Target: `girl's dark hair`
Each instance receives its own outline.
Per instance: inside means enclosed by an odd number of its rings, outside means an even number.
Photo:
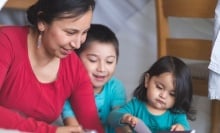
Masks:
[[[192,82],[190,69],[188,67],[184,62],[177,58],[172,56],[164,56],[157,60],[150,68],[150,69],[145,72],[144,73],[141,78],[140,81],[140,83],[135,90],[133,94],[136,97],[140,100],[145,102],[149,101],[148,100],[146,96],[147,88],[145,88],[145,75],[148,74],[149,74],[150,78],[149,79],[154,76],[158,76],[163,73],[168,72],[172,73],[174,77],[174,84],[173,82],[175,89],[175,102],[174,106],[170,109],[172,112],[181,113],[187,113],[188,115],[189,116],[191,112],[192,113],[195,113],[191,110],[192,95],[193,91],[192,90]],[[192,117],[187,117],[192,120],[193,120],[192,115]]]
[[[118,61],[119,53],[119,43],[117,38],[114,32],[109,28],[108,27],[101,24],[91,24],[91,26],[87,33],[87,37],[85,41],[81,46],[80,48],[76,50],[76,51],[78,55],[83,51],[88,48],[91,44],[91,42],[96,41],[107,44],[112,45],[114,46],[116,53],[116,57]]]
[[[28,8],[27,12],[27,16],[29,23],[36,27],[38,21],[43,21],[49,24],[55,19],[57,19],[67,17],[77,17],[82,15],[88,11],[89,10],[94,10],[95,5],[95,1],[93,0],[38,0],[35,4]]]

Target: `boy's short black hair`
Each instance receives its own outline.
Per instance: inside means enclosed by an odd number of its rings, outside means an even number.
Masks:
[[[118,61],[119,53],[119,43],[117,38],[115,34],[111,29],[104,25],[100,24],[91,24],[91,26],[89,30],[88,29],[87,37],[85,41],[81,46],[80,48],[76,50],[77,54],[79,54],[87,48],[91,43],[91,42],[96,41],[104,43],[106,43],[110,44],[114,46],[116,53],[117,59]]]

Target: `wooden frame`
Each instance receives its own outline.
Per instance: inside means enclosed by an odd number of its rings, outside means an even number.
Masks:
[[[30,6],[36,2],[38,1],[36,0],[8,0],[5,5],[4,8],[8,8],[19,9],[25,10]]]
[[[211,40],[187,38],[175,38],[171,37],[170,32],[169,17],[182,18],[200,18],[205,19],[214,18],[215,8],[217,4],[217,0],[156,0],[155,3],[156,8],[157,30],[157,41],[158,50],[157,48],[158,57],[169,55],[176,56],[182,58],[192,59],[197,60],[204,60],[208,62],[210,58],[212,45],[212,41]],[[219,133],[220,129],[220,114],[216,112],[220,112],[220,101],[212,101],[211,108],[211,128],[209,133]],[[192,79],[193,83],[193,91],[195,95],[208,96],[208,75],[206,79],[194,78]],[[207,70],[208,72],[208,67]]]

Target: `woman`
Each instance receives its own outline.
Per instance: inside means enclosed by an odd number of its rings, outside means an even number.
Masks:
[[[86,70],[78,57],[73,51],[74,49],[78,49],[85,40],[92,18],[93,11],[95,4],[94,0],[40,0],[27,10],[27,16],[31,26],[6,26],[0,28],[0,51],[3,53],[0,59],[0,128],[15,129],[27,132],[40,132],[55,133],[76,132],[83,132],[83,128],[96,130],[100,133],[104,132],[99,119],[98,116],[93,94],[92,86]],[[71,104],[75,112],[77,118],[82,127],[78,126],[74,127],[57,127],[48,124],[52,122],[60,115],[65,99],[70,99]],[[83,104],[85,100],[87,104]]]

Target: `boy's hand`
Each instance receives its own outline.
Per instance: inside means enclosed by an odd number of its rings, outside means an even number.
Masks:
[[[171,131],[184,131],[184,127],[180,124],[176,124],[171,127]]]

